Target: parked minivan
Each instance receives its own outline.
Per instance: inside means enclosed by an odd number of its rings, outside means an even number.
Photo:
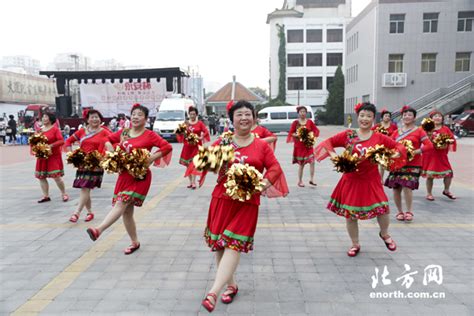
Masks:
[[[157,133],[163,138],[167,140],[176,140],[176,136],[175,131],[180,123],[184,123],[186,119],[188,108],[195,105],[192,99],[182,97],[181,95],[173,95],[172,97],[166,98],[161,102],[156,118],[153,125],[153,130]]]
[[[264,127],[275,133],[280,132],[288,132],[293,121],[298,118],[298,114],[296,110],[297,106],[275,106],[271,107],[267,107],[259,111],[258,114],[259,124]],[[310,106],[305,106],[307,110],[307,118],[313,121],[314,115]]]
[[[459,115],[454,121],[455,125],[455,131],[457,127],[458,129],[459,127],[459,133],[461,137],[463,137],[467,136],[471,133],[474,133],[474,110],[467,110]]]

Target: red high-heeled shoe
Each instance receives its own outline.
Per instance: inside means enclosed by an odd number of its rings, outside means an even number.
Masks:
[[[209,311],[207,312],[212,312],[214,309],[216,305],[217,301],[217,295],[214,293],[208,293],[203,301],[201,305]],[[209,299],[209,297],[212,297],[214,300],[214,305]]]
[[[232,303],[234,298],[237,294],[238,292],[238,288],[236,284],[236,286],[228,285],[225,291],[232,291],[226,295],[225,292],[221,295],[221,300],[224,304],[228,304]]]
[[[87,229],[87,232],[92,241],[96,241],[99,238],[100,234],[99,230],[95,228],[91,227]]]

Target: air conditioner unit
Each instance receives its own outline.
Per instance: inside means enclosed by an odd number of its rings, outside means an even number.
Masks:
[[[383,76],[382,87],[406,87],[407,83],[407,74],[405,73],[384,73]]]

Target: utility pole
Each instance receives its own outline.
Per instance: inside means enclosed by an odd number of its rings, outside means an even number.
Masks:
[[[78,90],[78,85],[77,81],[74,85],[73,89],[74,97],[74,101],[73,114],[78,114],[80,113],[79,104],[79,99]],[[77,73],[79,66],[78,62],[79,60],[79,55],[75,54],[68,55],[73,59],[74,59],[74,71],[76,71]]]

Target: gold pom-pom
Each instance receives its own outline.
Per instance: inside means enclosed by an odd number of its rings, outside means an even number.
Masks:
[[[29,137],[28,141],[29,145],[34,146],[40,143],[44,143],[46,144],[48,143],[48,139],[44,134],[40,133],[35,133]]]
[[[207,147],[199,146],[198,153],[194,156],[193,161],[194,165],[198,171],[205,171],[218,172],[222,164],[222,153],[221,146],[211,146]]]
[[[104,158],[100,164],[100,165],[103,169],[109,173],[120,173],[124,170],[125,166],[125,157],[126,153],[122,150],[120,146],[117,146],[113,152],[111,152],[107,151]]]
[[[434,121],[430,118],[424,118],[422,121],[421,126],[424,131],[428,133],[432,132],[434,130],[435,126]]]
[[[224,185],[226,189],[226,194],[233,199],[243,202],[251,199],[253,195],[262,192],[264,186],[263,181],[263,177],[261,173],[251,165],[237,163],[232,165],[226,173],[227,177],[227,181]]]
[[[220,146],[221,156],[221,165],[224,165],[228,163],[228,162],[232,162],[234,159],[234,147],[231,145],[222,145]]]
[[[452,139],[450,135],[445,133],[441,133],[435,137],[432,141],[436,149],[443,149],[447,148],[448,145],[454,143],[454,139]]]
[[[378,145],[378,144],[374,147],[369,147],[366,152],[365,157],[366,158],[370,161],[375,164],[380,164],[384,169],[389,170],[391,162],[391,157],[394,153],[394,150],[389,149],[387,148],[383,145]]]
[[[84,161],[86,156],[86,153],[80,148],[68,153],[67,156],[66,160],[68,164],[72,164],[75,168],[80,168],[84,165]]]
[[[150,155],[149,151],[147,149],[139,148],[134,148],[130,153],[126,155],[125,160],[125,168],[129,174],[133,176],[135,179],[142,180],[144,179],[147,173],[148,169],[148,162]]]
[[[95,170],[99,168],[100,168],[100,164],[103,158],[103,157],[99,151],[97,150],[95,150],[91,152],[87,153],[84,159],[84,167],[89,170]]]
[[[331,159],[334,164],[335,170],[338,172],[343,173],[347,173],[354,172],[358,170],[358,165],[360,162],[360,158],[355,152],[352,156],[348,150],[345,150],[342,154],[336,157]]]
[[[375,130],[375,131],[384,135],[388,135],[388,129],[387,129],[381,125],[379,125]]]
[[[200,139],[198,135],[194,133],[188,133],[186,136],[186,141],[191,145],[197,145],[199,143]]]
[[[188,132],[186,123],[181,123],[181,125],[180,123],[175,131],[175,134],[180,134],[184,135]]]
[[[35,157],[40,158],[46,159],[50,157],[52,155],[52,151],[50,146],[46,143],[40,142],[33,146],[32,147],[32,151],[35,155]]]
[[[221,143],[225,145],[227,145],[231,144],[233,136],[233,133],[231,131],[227,131],[227,132],[222,133],[220,137],[221,137]]]
[[[415,151],[412,141],[404,139],[399,142],[404,145],[407,151],[407,159],[408,161],[412,161],[414,159],[415,155],[414,151]]]
[[[316,139],[313,132],[308,130],[306,127],[307,126],[300,126],[297,130],[297,136],[300,141],[304,143],[304,145],[308,148],[312,148],[314,145],[316,141]]]

